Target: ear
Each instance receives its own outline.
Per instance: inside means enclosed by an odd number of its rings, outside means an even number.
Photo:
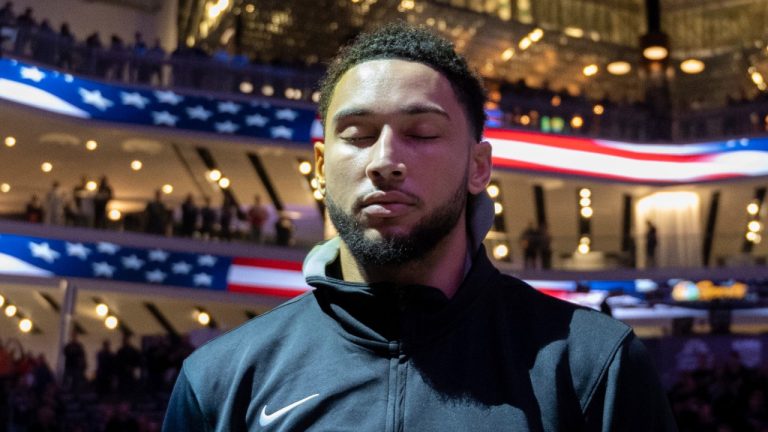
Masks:
[[[473,145],[471,149],[468,185],[468,192],[474,195],[479,193],[485,190],[490,181],[492,168],[492,151],[491,144],[485,140]]]
[[[315,167],[315,176],[319,182],[320,190],[324,192],[325,186],[324,161],[324,155],[325,147],[323,142],[316,142],[314,145]]]

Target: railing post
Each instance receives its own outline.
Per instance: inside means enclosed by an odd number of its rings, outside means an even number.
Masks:
[[[63,293],[63,302],[60,312],[60,316],[58,352],[56,368],[56,376],[59,383],[63,382],[64,372],[64,348],[71,338],[71,333],[73,328],[74,318],[74,313],[77,295],[77,287],[65,279],[61,279],[59,288]]]

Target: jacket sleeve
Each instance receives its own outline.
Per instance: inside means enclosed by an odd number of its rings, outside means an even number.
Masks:
[[[666,394],[662,387],[656,371],[642,342],[631,334],[609,364],[591,402],[587,408],[587,430],[604,432],[613,431],[633,431],[675,432],[677,428]]]
[[[204,432],[209,430],[207,421],[205,418],[196,395],[187,377],[186,372],[184,367],[182,367],[171,395],[164,420],[162,430],[164,432],[177,432],[181,431],[200,432]]]

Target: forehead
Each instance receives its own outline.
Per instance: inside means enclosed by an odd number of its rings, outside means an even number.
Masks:
[[[422,63],[396,59],[381,59],[364,62],[349,69],[339,80],[334,89],[327,113],[327,121],[332,123],[337,112],[357,109],[379,114],[396,113],[409,106],[424,105],[432,105],[448,112],[453,120],[466,120],[460,103],[448,79],[440,72]]]

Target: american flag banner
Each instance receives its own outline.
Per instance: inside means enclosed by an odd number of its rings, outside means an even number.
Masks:
[[[193,253],[168,250],[130,247],[108,242],[78,242],[10,234],[0,234],[0,274],[42,277],[73,277],[209,290],[291,297],[311,289],[304,280],[299,262]]]
[[[485,137],[493,146],[493,165],[497,168],[605,179],[622,182],[648,184],[682,184],[721,180],[768,176],[768,138],[745,138],[703,143],[669,145],[628,143],[539,133],[498,129],[486,129]]]
[[[116,84],[109,84],[31,65],[12,59],[0,59],[0,98],[47,111],[78,118],[100,120],[111,122],[225,134],[297,143],[309,143],[311,128],[317,112],[313,109],[301,109],[277,103],[254,100],[249,102],[186,94],[169,90],[157,89],[153,90]]]

